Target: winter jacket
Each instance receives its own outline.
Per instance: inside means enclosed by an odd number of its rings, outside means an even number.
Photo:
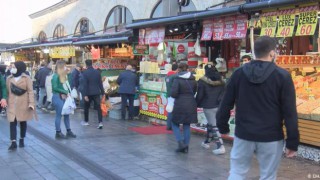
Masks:
[[[75,67],[74,69],[71,73],[72,77],[72,83],[71,88],[73,89],[74,88],[78,89],[79,87],[79,79],[80,73]]]
[[[6,84],[8,91],[8,103],[7,114],[7,118],[9,122],[14,122],[15,118],[18,122],[21,121],[25,121],[32,120],[33,118],[34,111],[29,108],[30,107],[35,107],[33,85],[32,81],[30,77],[24,73],[22,73],[21,77],[17,82],[15,79],[12,75],[9,76],[7,80]],[[11,89],[11,83],[22,89],[26,90],[27,91],[23,94],[19,96],[12,93],[10,87]]]
[[[135,94],[136,92],[136,88],[139,84],[138,78],[136,74],[133,72],[129,70],[125,70],[127,71],[123,71],[119,76],[117,80],[117,82],[119,85],[120,86],[118,92],[120,94]]]
[[[235,71],[227,84],[227,88],[219,109],[216,116],[217,120],[217,125],[221,133],[229,133],[229,126],[228,122],[230,115],[230,111],[236,104],[236,122],[235,135],[239,138],[250,141],[259,142],[269,142],[278,141],[284,139],[283,124],[286,126],[287,133],[286,146],[288,149],[297,150],[299,142],[299,135],[297,119],[296,102],[296,98],[295,91],[292,79],[289,73],[285,70],[277,66],[273,63],[264,61],[254,60]]]
[[[194,96],[197,90],[197,82],[195,81],[195,77],[189,72],[182,72],[174,79],[171,91],[171,97],[175,98],[173,111],[172,112],[172,122],[176,123],[177,124],[186,124],[197,123],[197,104],[195,99]]]
[[[0,75],[0,99],[7,99],[7,91],[6,84],[6,80],[5,80],[3,75]]]
[[[196,98],[198,107],[204,108],[206,109],[217,108],[219,105],[223,95],[224,89],[224,83],[222,80],[218,81],[213,81],[207,77],[205,76],[203,76],[198,82],[198,89],[197,96]]]
[[[50,73],[52,70],[46,67],[42,68],[37,72],[37,73],[35,78],[40,88],[45,88],[45,82],[46,78]]]
[[[171,90],[174,79],[177,77],[177,74],[172,74],[170,75],[168,74],[165,80],[166,80],[166,84],[167,96],[170,97],[171,95]]]
[[[83,96],[89,96],[100,95],[104,95],[104,91],[102,81],[102,79],[99,71],[94,69],[93,67],[89,67],[88,69],[83,72]]]

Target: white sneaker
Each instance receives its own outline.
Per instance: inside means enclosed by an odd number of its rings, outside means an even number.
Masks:
[[[207,149],[211,148],[210,147],[209,143],[202,142],[201,145],[203,148]]]
[[[85,126],[89,126],[89,123],[84,121],[83,122],[82,120],[81,125]]]
[[[225,152],[225,148],[223,144],[219,149],[216,149],[212,151],[214,153],[212,154],[219,155],[226,153]]]
[[[103,127],[103,124],[101,123],[100,122],[97,128],[100,129],[104,128]]]

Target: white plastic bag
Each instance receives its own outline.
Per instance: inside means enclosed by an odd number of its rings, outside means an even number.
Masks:
[[[78,93],[76,89],[74,87],[71,92],[71,97],[75,99],[78,98]]]
[[[167,101],[166,111],[170,113],[173,111],[174,104],[175,98],[169,97],[168,98],[168,103]]]
[[[198,37],[194,46],[195,50],[195,54],[198,56],[201,56],[201,49],[199,39]]]
[[[66,99],[62,109],[61,115],[67,115],[74,114],[74,110],[76,109],[76,105],[74,99],[70,96],[68,96],[67,99]]]
[[[216,64],[217,62],[216,66],[215,66],[218,72],[226,72],[227,71],[227,67],[225,59],[218,57],[220,58],[216,58]]]

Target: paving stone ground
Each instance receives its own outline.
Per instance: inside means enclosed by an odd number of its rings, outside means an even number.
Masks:
[[[71,125],[73,132],[79,136],[75,139],[61,140],[55,140],[54,115],[39,111],[39,122],[32,121],[28,124],[30,132],[28,132],[26,142],[26,147],[15,152],[8,152],[7,150],[9,143],[9,126],[5,118],[0,118],[0,179],[95,179],[114,179],[143,180],[160,180],[164,179],[175,180],[180,180],[196,179],[200,180],[211,179],[218,180],[227,178],[229,169],[229,159],[231,147],[231,143],[226,143],[227,154],[217,156],[213,155],[210,150],[201,149],[200,143],[204,138],[198,135],[192,135],[189,152],[188,154],[178,154],[174,152],[177,145],[172,134],[150,135],[142,135],[128,130],[129,127],[140,126],[149,126],[148,122],[140,121],[126,121],[104,118],[104,128],[100,130],[96,128],[98,124],[95,111],[90,111],[90,126],[81,126],[80,123],[83,118],[82,111],[77,111],[71,118]],[[283,158],[278,175],[278,179],[282,180],[297,179],[308,179],[308,175],[315,176],[320,173],[320,166],[309,161],[294,159],[287,159]],[[252,164],[252,168],[248,175],[248,179],[259,179],[259,172],[257,160],[253,159]],[[39,132],[45,138],[39,138]],[[64,124],[62,123],[62,130],[64,131]],[[103,176],[109,174],[113,176]]]

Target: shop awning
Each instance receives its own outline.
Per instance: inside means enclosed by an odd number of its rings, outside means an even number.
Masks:
[[[206,19],[215,17],[220,16],[224,16],[238,14],[248,12],[264,10],[272,8],[276,8],[293,5],[296,5],[304,3],[304,4],[312,2],[319,2],[319,0],[294,0],[296,1],[288,0],[268,0],[270,1],[266,1],[254,3],[249,3],[237,6],[231,7],[227,7],[219,9],[212,10],[199,12],[191,14],[170,17],[158,19],[154,19],[134,22],[125,26],[129,29],[134,29],[150,27],[154,26],[167,25],[187,22]]]
[[[27,44],[23,44],[17,47],[8,49],[5,51],[13,51],[21,49],[27,49],[41,47],[45,47],[60,46],[71,45],[72,43],[72,41],[62,41],[60,42],[55,42],[39,43]]]
[[[84,40],[76,42],[71,43],[74,45],[91,45],[93,44],[98,45],[107,44],[116,43],[129,42],[130,38],[128,37],[116,37],[112,38],[98,39]]]

